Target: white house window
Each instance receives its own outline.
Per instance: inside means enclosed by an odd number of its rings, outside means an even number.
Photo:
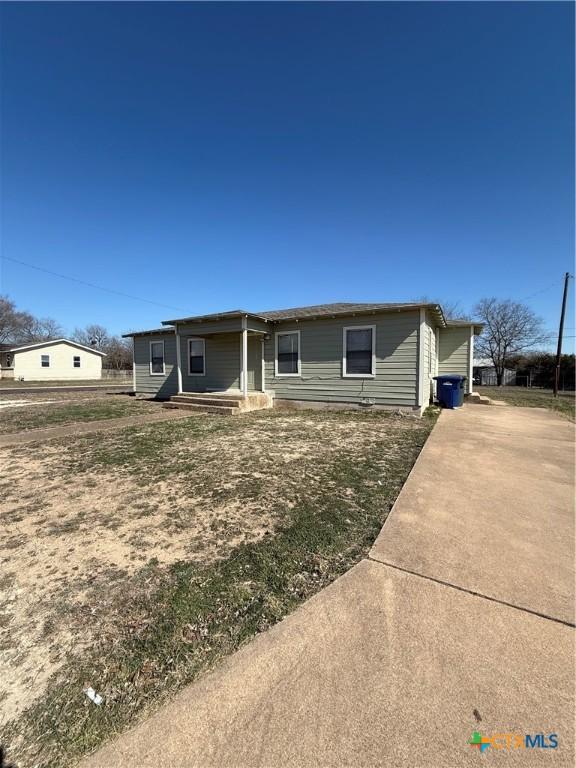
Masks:
[[[50,367],[50,356],[48,355],[41,355],[41,367],[46,368]]]
[[[343,328],[343,375],[347,377],[369,377],[375,375],[375,326],[356,326]]]
[[[300,347],[300,331],[292,331],[294,332],[280,333],[276,333],[276,376],[301,376]]]
[[[189,339],[189,367],[188,371],[189,375],[200,376],[205,376],[205,339]]]
[[[80,360],[80,356],[74,356],[73,359],[73,367],[76,368],[80,368],[81,366]]]
[[[150,375],[165,375],[164,341],[157,341],[155,342],[150,342]]]

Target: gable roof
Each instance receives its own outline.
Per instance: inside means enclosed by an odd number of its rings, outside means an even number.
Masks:
[[[2,351],[18,352],[31,349],[49,346],[60,343],[65,343],[80,349],[102,356],[106,356],[106,353],[104,353],[91,347],[88,347],[77,342],[63,338],[22,345],[1,345],[4,347]]]
[[[273,321],[300,319],[310,319],[318,317],[327,317],[346,314],[368,313],[377,311],[417,309],[421,307],[439,308],[437,304],[407,303],[371,303],[338,302],[262,312],[256,313],[261,317]]]
[[[165,327],[161,328],[131,332],[124,334],[122,334],[122,338],[130,338],[144,336],[161,334],[164,335],[170,334],[175,332],[175,328]]]
[[[399,311],[426,308],[438,314],[443,325],[446,323],[441,306],[435,303],[408,302],[392,303],[374,303],[337,302],[276,310],[253,312],[243,309],[237,309],[224,312],[179,318],[163,321],[163,325],[173,325],[177,323],[227,319],[237,317],[250,317],[268,322],[279,322],[289,320],[310,319],[367,313],[382,311]]]

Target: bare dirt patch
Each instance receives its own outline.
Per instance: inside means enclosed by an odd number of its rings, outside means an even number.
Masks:
[[[159,695],[167,663],[173,686],[189,678],[192,669],[233,648],[243,637],[261,629],[357,559],[379,528],[430,427],[417,419],[373,414],[290,414],[266,411],[229,419],[208,415],[8,450],[0,454],[0,700],[4,724],[40,701],[63,667],[68,682],[76,666],[98,646],[99,681],[123,674],[133,663],[107,661],[121,643],[139,641],[167,623],[169,639],[163,631],[127,683],[110,682],[105,691],[109,706],[143,681],[154,688],[148,697],[138,694],[114,721]],[[231,568],[230,577],[215,579],[229,591],[226,613],[213,613],[224,598],[208,598],[212,564]],[[180,616],[199,600],[201,605],[193,622]],[[207,628],[218,617],[229,624],[212,636]],[[194,644],[208,641],[210,650],[194,657]],[[245,629],[242,625],[256,608],[262,614]],[[177,597],[193,583],[196,597]],[[242,569],[256,567],[253,580],[247,579]],[[80,683],[72,688],[84,707]],[[60,765],[52,752],[48,762],[41,765]],[[82,748],[89,742],[86,730],[82,727]],[[254,597],[255,584],[264,596]],[[34,728],[37,712],[28,721]]]

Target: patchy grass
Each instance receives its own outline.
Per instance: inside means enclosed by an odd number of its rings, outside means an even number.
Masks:
[[[542,390],[517,387],[475,387],[479,394],[485,395],[493,399],[505,401],[509,405],[525,407],[537,407],[546,408],[574,420],[576,411],[575,393],[565,393],[555,398],[551,390]]]
[[[35,429],[65,425],[77,422],[86,422],[111,419],[159,411],[160,404],[137,399],[124,395],[105,395],[92,393],[92,397],[88,398],[84,397],[81,402],[67,402],[61,399],[53,402],[46,402],[43,398],[37,402],[33,399],[26,399],[27,404],[14,407],[1,408],[2,433],[6,434]]]
[[[119,434],[85,435],[71,443],[40,447],[33,469],[14,451],[9,457],[17,487],[2,486],[0,490],[14,500],[24,487],[29,492],[15,515],[35,521],[13,523],[16,541],[17,568],[5,572],[11,589],[28,588],[29,617],[19,620],[7,611],[10,625],[30,632],[26,622],[40,624],[33,600],[33,579],[26,588],[23,573],[30,575],[39,548],[56,553],[50,561],[60,588],[51,588],[52,609],[42,614],[41,635],[34,643],[61,650],[64,632],[71,647],[83,637],[80,652],[70,651],[41,683],[41,695],[4,727],[1,741],[12,747],[9,757],[21,767],[58,768],[66,767],[141,716],[259,632],[264,631],[360,560],[370,548],[434,423],[435,411],[421,419],[376,413],[292,413],[264,411],[230,419],[197,415],[183,421],[122,430]],[[61,470],[58,486],[45,488],[41,510],[30,477],[43,489],[56,461]],[[81,691],[88,683],[106,698],[102,707],[95,707]],[[72,491],[78,496],[62,509],[62,497]],[[24,635],[11,631],[9,642],[20,644]],[[59,553],[69,550],[64,573]],[[42,539],[28,550],[33,535]],[[79,477],[90,483],[77,487]]]
[[[132,377],[130,373],[126,378],[111,379],[83,380],[28,380],[22,381],[10,379],[0,379],[0,392],[16,388],[63,387],[67,387],[100,386],[104,388],[108,387],[123,386],[127,384],[132,385]]]

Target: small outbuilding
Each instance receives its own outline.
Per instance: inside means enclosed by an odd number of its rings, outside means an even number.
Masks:
[[[54,340],[22,345],[0,344],[0,378],[26,381],[69,380],[100,380],[102,373],[102,359],[105,353],[67,339]]]

